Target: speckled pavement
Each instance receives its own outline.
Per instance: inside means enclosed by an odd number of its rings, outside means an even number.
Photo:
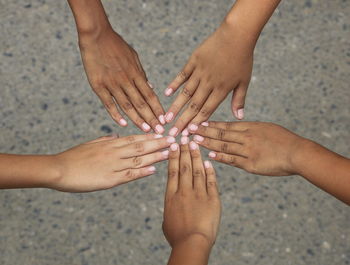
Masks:
[[[0,153],[55,153],[88,140],[112,133],[124,135],[140,133],[134,126],[122,129],[113,123],[88,85],[77,46],[75,24],[66,1],[48,0],[0,0]],[[167,174],[165,161],[157,166],[158,173],[150,177],[106,191],[84,194],[71,194],[42,189],[0,191],[0,265],[125,264],[165,264],[170,251],[161,231],[164,187]],[[263,32],[256,48],[254,70],[246,104],[246,119],[276,122],[345,156],[350,156],[350,19],[350,0],[318,1],[285,1],[281,4]],[[223,204],[222,222],[217,242],[211,255],[210,264],[216,265],[247,264],[284,264],[331,265],[350,264],[350,208],[299,177],[270,178],[252,175],[228,166],[216,164]],[[138,51],[144,66],[165,107],[170,105],[171,99],[163,97],[163,91],[197,45],[217,27],[233,2],[228,0],[217,1],[201,0],[144,1],[130,0],[119,1],[105,0],[105,6],[114,27]],[[233,120],[228,100],[217,109],[212,119]]]

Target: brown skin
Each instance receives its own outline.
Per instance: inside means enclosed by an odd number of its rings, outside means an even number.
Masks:
[[[49,188],[67,192],[88,192],[107,189],[153,174],[155,171],[154,163],[168,159],[168,151],[161,151],[166,148],[176,139],[169,137],[155,138],[160,136],[150,135],[134,135],[121,138],[112,136],[100,138],[80,145],[56,155],[43,155],[39,156],[31,155],[16,155],[0,154],[0,188]],[[15,167],[8,167],[9,163],[17,166]]]
[[[241,168],[251,173],[270,176],[279,176],[300,175],[315,185],[336,197],[346,203],[350,205],[350,160],[331,151],[314,142],[299,136],[280,126],[272,123],[256,122],[211,122],[204,123],[195,130],[190,130],[191,133],[196,134],[193,139],[200,145],[212,151],[208,155],[217,161]]]
[[[197,144],[191,141],[190,145],[186,144],[181,145],[181,151],[178,144],[172,144],[170,149],[168,169],[168,180],[165,198],[163,229],[164,234],[172,249],[168,264],[172,265],[176,264],[187,265],[185,264],[198,265],[207,264],[211,249],[215,242],[220,221],[221,210],[221,206],[216,179],[215,172],[210,162],[206,161],[204,166],[199,149]]]
[[[255,45],[261,31],[280,1],[281,0],[264,0],[260,1],[250,0],[238,0],[232,8],[219,28],[194,51],[186,64],[173,81],[169,85],[165,92],[166,96],[170,96],[182,86],[183,88],[176,98],[167,112],[166,117],[166,122],[172,122],[181,109],[185,107],[185,110],[175,123],[174,127],[170,130],[169,134],[175,136],[182,131],[190,124],[198,125],[202,122],[208,120],[211,115],[225,98],[232,92],[232,111],[237,119],[243,119],[244,115],[244,104],[246,95],[252,72],[253,56]]]
[[[94,91],[102,102],[112,118],[121,126],[127,126],[127,123],[120,113],[117,106],[143,131],[148,132],[152,129],[158,133],[163,133],[165,128],[160,124],[164,124],[164,111],[158,99],[151,86],[143,69],[137,53],[125,40],[112,29],[104,10],[100,0],[68,0],[76,22],[79,39],[79,45],[84,66],[89,82]]]

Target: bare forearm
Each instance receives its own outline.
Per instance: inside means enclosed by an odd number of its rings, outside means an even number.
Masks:
[[[335,153],[325,148],[318,144],[308,140],[305,140],[304,144],[302,145],[301,150],[295,161],[296,172],[315,185],[336,197],[346,203],[350,205],[350,160]]]
[[[16,155],[0,154],[0,189],[23,188],[50,187],[51,182],[59,175],[56,162],[54,156],[46,155],[48,156],[40,155]]]

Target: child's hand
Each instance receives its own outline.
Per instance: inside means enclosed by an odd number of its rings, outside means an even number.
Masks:
[[[207,126],[200,125],[197,130],[190,130],[191,133],[195,133],[194,140],[202,146],[213,151],[209,153],[210,157],[217,161],[241,168],[249,172],[256,174],[274,176],[292,175],[297,173],[293,163],[300,151],[305,139],[295,134],[280,126],[271,123],[255,122],[209,122],[209,124],[202,123]]]
[[[243,109],[247,90],[250,80],[252,70],[253,54],[253,45],[248,45],[245,38],[241,38],[237,31],[232,29],[232,26],[223,23],[211,36],[196,49],[183,69],[171,83],[165,92],[168,97],[170,95],[186,82],[182,90],[169,109],[166,115],[166,121],[171,122],[184,106],[188,103],[187,108],[175,123],[174,127],[170,130],[169,134],[173,136],[177,135],[190,123],[198,125],[202,122],[207,120],[229,93],[233,90],[232,103],[232,110],[237,119],[242,119],[244,114]]]
[[[79,36],[79,43],[84,66],[91,86],[102,102],[112,118],[121,126],[127,126],[127,122],[123,118],[118,110],[117,105],[121,108],[130,119],[141,129],[145,132],[149,132],[151,128],[158,133],[163,134],[164,130],[161,124],[165,124],[164,117],[164,111],[159,101],[157,96],[154,92],[151,85],[147,82],[147,78],[135,50],[124,41],[121,36],[114,32],[112,28],[109,27],[96,36]]]
[[[155,167],[150,165],[168,158],[168,150],[160,151],[176,141],[173,137],[166,137],[158,138],[154,135],[134,135],[121,138],[112,137],[103,137],[87,143],[78,146],[57,155],[56,156],[56,162],[60,170],[59,177],[54,180],[50,188],[68,192],[86,192],[107,189],[146,176],[153,174],[155,171]]]
[[[164,235],[173,249],[192,240],[198,240],[205,244],[209,250],[215,241],[220,221],[221,205],[217,187],[215,172],[210,162],[206,160],[204,168],[200,152],[197,144],[191,141],[190,148],[188,144],[181,145],[181,150],[180,152],[178,144],[172,144],[170,149],[168,169],[168,180],[165,198],[163,229]],[[198,244],[197,248],[201,247]]]

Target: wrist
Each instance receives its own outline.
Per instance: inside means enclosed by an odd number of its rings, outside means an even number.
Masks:
[[[215,242],[210,241],[205,235],[198,233],[190,235],[189,236],[182,240],[176,243],[171,247],[174,249],[181,248],[185,247],[190,248],[193,246],[197,249],[205,252],[209,252],[212,247],[214,243]]]
[[[314,153],[316,149],[317,144],[314,142],[308,139],[304,138],[300,138],[294,146],[294,149],[290,158],[291,168],[293,174],[301,175],[302,177],[303,173],[303,169],[305,165],[305,164],[309,159],[309,158],[314,156]]]

